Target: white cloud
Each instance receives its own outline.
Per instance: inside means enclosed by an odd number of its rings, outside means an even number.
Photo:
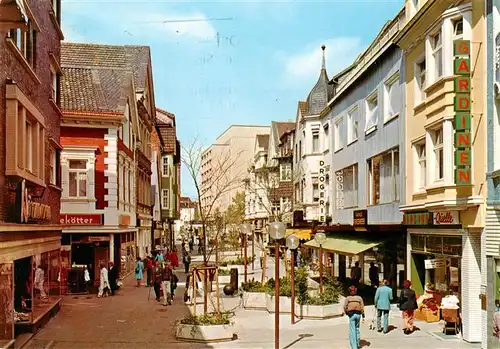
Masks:
[[[302,84],[305,82],[314,82],[318,77],[320,72],[322,51],[321,46],[322,44],[326,45],[326,68],[330,78],[351,64],[357,56],[361,53],[363,49],[360,38],[354,37],[339,37],[329,39],[325,41],[309,45],[299,52],[292,54],[286,54],[280,53],[279,55],[284,62],[284,66],[287,83]]]

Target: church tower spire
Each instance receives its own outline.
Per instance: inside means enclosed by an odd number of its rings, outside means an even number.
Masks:
[[[322,52],[322,59],[321,68],[322,70],[326,70],[325,53],[326,46],[324,45],[321,46]]]

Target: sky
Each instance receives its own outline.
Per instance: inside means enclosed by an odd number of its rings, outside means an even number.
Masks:
[[[305,100],[318,77],[321,65],[321,44],[326,45],[326,65],[329,78],[346,67],[370,44],[385,23],[396,15],[404,5],[404,0],[250,1],[90,0],[62,0],[62,23],[65,41],[119,45],[147,45],[151,48],[156,106],[176,114],[177,135],[182,145],[188,145],[197,140],[206,145],[213,143],[217,137],[232,124],[269,125],[271,121],[295,121],[298,100]],[[181,168],[182,174],[181,183],[183,196],[197,197],[189,173]]]

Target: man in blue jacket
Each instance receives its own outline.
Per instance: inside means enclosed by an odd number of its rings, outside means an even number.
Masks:
[[[377,328],[378,332],[382,332],[382,328],[381,323],[383,316],[383,332],[387,333],[388,331],[389,313],[391,302],[393,299],[393,294],[392,289],[388,286],[389,282],[385,279],[382,286],[378,288],[376,292],[374,301],[377,312]]]

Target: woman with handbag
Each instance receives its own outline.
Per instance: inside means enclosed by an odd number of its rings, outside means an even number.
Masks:
[[[414,310],[418,308],[415,291],[411,289],[411,283],[409,280],[405,280],[403,284],[404,288],[401,294],[399,307],[402,312],[402,316],[404,321],[404,325],[403,332],[406,334],[411,334],[414,330]]]

